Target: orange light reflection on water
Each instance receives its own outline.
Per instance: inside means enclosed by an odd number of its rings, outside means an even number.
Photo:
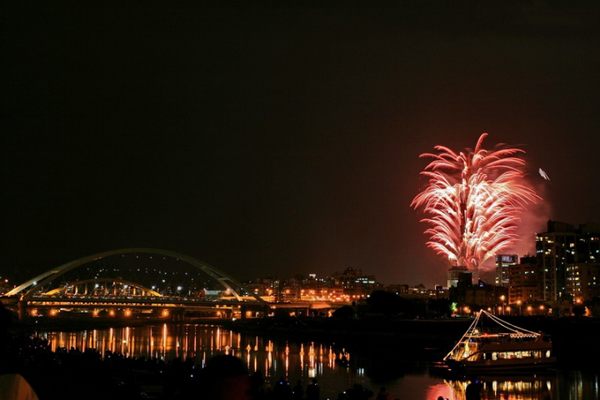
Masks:
[[[144,356],[170,360],[179,355],[184,358],[193,357],[196,364],[203,367],[214,354],[229,352],[243,359],[251,372],[260,371],[265,379],[265,384],[272,387],[278,378],[284,376],[293,385],[297,379],[303,380],[305,385],[314,377],[318,379],[324,391],[328,387],[337,390],[345,389],[359,382],[375,392],[379,388],[369,381],[369,367],[360,364],[365,354],[356,354],[330,344],[324,345],[313,342],[273,341],[254,335],[248,336],[215,327],[203,325],[181,325],[161,324],[144,326],[75,332],[47,332],[36,335],[49,341],[50,348],[55,351],[60,348],[95,349],[104,355],[106,350],[136,357]],[[557,392],[559,386],[555,377],[529,377],[515,379],[503,378],[487,379],[483,381],[482,398],[490,400],[527,400],[542,399]],[[442,398],[452,400],[465,400],[465,392],[468,382],[448,381],[424,375],[416,378],[407,374],[387,386],[394,398],[414,387],[415,400]],[[590,395],[582,398],[597,398],[597,390],[580,377],[575,376]],[[323,398],[334,398],[338,393],[327,393]]]
[[[273,384],[275,379],[283,376],[289,379],[302,379],[306,382],[313,378],[318,378],[326,371],[344,370],[349,371],[347,364],[337,362],[348,355],[345,350],[335,349],[332,345],[324,346],[315,342],[301,343],[293,343],[287,342],[279,343],[256,336],[247,336],[218,327],[199,325],[175,325],[163,324],[68,333],[58,332],[51,332],[47,334],[53,350],[60,348],[97,349],[103,356],[107,350],[127,356],[138,357],[142,356],[168,360],[178,357],[193,358],[198,365],[202,366],[216,353],[227,353],[242,357],[250,371],[261,371],[267,384]]]

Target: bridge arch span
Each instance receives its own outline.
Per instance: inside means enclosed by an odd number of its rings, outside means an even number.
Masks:
[[[71,288],[75,288],[75,293],[78,294],[79,287],[83,287],[86,292],[88,289],[88,284],[93,284],[93,291],[99,288],[98,284],[101,285],[102,289],[106,292],[110,285],[110,290],[116,290],[120,287],[124,289],[130,288],[130,290],[134,291],[155,297],[162,297],[162,295],[154,290],[134,282],[118,278],[100,278],[80,280],[68,282],[63,286],[60,286],[49,291],[45,295],[51,296],[56,294],[65,293]]]
[[[213,278],[232,293],[238,301],[242,301],[242,297],[233,286],[240,288],[245,290],[260,303],[266,303],[260,297],[247,290],[241,283],[223,271],[211,265],[190,256],[180,253],[167,250],[151,248],[126,248],[122,249],[108,251],[91,255],[69,262],[47,271],[14,288],[5,295],[10,296],[15,296],[21,294],[22,300],[27,300],[33,296],[38,290],[54,280],[58,277],[85,264],[111,256],[135,253],[153,254],[178,259],[199,269]]]

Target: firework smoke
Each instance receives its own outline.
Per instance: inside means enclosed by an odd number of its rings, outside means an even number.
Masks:
[[[466,149],[465,152],[456,153],[444,146],[436,146],[437,154],[426,153],[419,156],[434,158],[421,173],[429,178],[429,185],[414,198],[411,204],[415,209],[420,207],[431,217],[421,220],[431,227],[424,232],[429,235],[428,246],[438,253],[448,258],[454,266],[464,266],[476,271],[489,258],[511,247],[518,237],[517,231],[521,213],[527,204],[542,199],[525,182],[523,172],[525,161],[517,156],[524,150],[513,148],[506,148],[495,150],[482,149],[482,143],[487,134],[483,133],[478,140],[474,150]]]

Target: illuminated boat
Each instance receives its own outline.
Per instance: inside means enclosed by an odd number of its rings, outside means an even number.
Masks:
[[[541,333],[532,332],[513,325],[482,309],[461,339],[444,359],[453,370],[457,369],[467,373],[506,372],[516,372],[526,370],[541,370],[551,366],[557,361],[552,352],[552,343]],[[485,331],[479,326],[482,321],[482,316],[486,316],[497,325],[494,330]],[[504,332],[499,332],[499,329],[504,329]]]

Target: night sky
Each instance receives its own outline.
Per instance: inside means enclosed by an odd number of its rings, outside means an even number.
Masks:
[[[444,1],[372,2],[275,2],[252,6],[231,2],[162,2],[83,2],[1,6],[1,104],[0,119],[2,192],[0,275],[29,277],[74,259],[103,251],[140,246],[166,249],[194,256],[243,280],[258,277],[316,273],[320,278],[352,266],[384,283],[445,284],[447,263],[425,246],[423,215],[409,207],[412,199],[427,182],[418,174],[428,162],[418,157],[440,143],[456,150],[474,146],[481,132],[489,132],[486,148],[502,142],[525,149],[529,168],[529,180],[545,201],[532,208],[533,218],[526,218],[523,241],[516,250],[521,256],[532,249],[534,232],[544,230],[547,218],[571,223],[600,222],[600,153],[600,7],[597,2],[448,2]],[[537,169],[543,167],[552,181],[542,180]]]

